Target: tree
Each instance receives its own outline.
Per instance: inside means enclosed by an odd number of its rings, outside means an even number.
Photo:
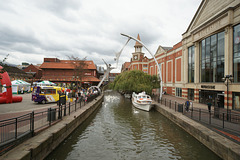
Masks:
[[[78,85],[78,81],[80,81],[80,85],[84,76],[86,66],[87,68],[87,63],[85,63],[87,57],[86,57],[82,59],[78,58],[80,57],[75,57],[72,55],[73,56],[68,56],[68,57],[72,64],[74,68],[74,75],[73,75],[77,82],[77,86]]]
[[[126,93],[130,93],[134,92],[138,93],[144,91],[149,94],[151,95],[152,91],[152,89],[160,87],[159,86],[159,84],[158,79],[156,75],[152,76],[147,74],[142,71],[138,70],[134,70],[130,71],[124,72],[117,76],[112,84],[110,84],[110,88],[112,89]]]

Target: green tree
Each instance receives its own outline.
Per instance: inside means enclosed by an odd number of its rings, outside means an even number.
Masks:
[[[123,72],[115,78],[114,82],[110,84],[110,88],[121,92],[128,93],[136,92],[137,93],[144,91],[146,92],[146,93],[151,95],[152,91],[152,89],[157,88],[159,88],[159,84],[157,76],[152,76],[147,74],[142,71],[138,70],[133,70],[131,71]]]

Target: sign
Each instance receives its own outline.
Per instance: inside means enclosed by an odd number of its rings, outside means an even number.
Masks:
[[[201,88],[214,89],[215,89],[215,86],[203,85],[201,85]]]
[[[90,75],[91,76],[93,74],[89,73],[85,73],[84,75]]]

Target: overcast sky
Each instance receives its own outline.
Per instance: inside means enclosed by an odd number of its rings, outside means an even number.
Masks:
[[[116,62],[114,61],[115,53],[120,51],[123,46],[126,42],[127,38],[120,35],[120,33],[124,33],[136,37],[139,32],[141,40],[149,49],[153,53],[155,53],[159,45],[169,47],[171,47],[182,40],[182,35],[186,30],[189,25],[202,0],[106,0],[0,0],[0,62],[9,54],[9,56],[6,62],[18,65],[24,62],[35,64],[41,64],[45,57],[51,58],[68,59],[68,55],[81,58],[87,57],[87,60],[93,60],[95,64],[105,67],[102,59],[115,66]],[[129,61],[134,51],[134,47],[135,42],[131,40],[123,51],[119,61],[118,68],[111,72],[120,72],[121,66],[124,62]],[[143,50],[146,56],[151,58],[150,54]]]

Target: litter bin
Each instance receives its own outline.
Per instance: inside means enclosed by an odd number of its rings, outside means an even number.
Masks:
[[[48,110],[47,121],[55,121],[56,119],[56,109],[53,109],[49,108]]]
[[[178,112],[183,112],[183,104],[178,104]]]

